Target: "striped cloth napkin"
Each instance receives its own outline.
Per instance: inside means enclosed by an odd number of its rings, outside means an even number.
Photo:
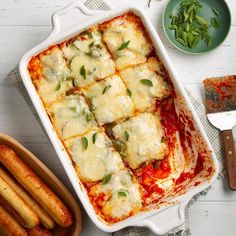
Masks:
[[[195,99],[190,93],[186,88],[186,90],[188,95],[202,123],[205,129],[209,139],[217,157],[219,164],[220,168],[219,177],[225,177],[223,166],[223,161],[222,156],[223,156],[220,138],[219,131],[210,124],[207,119],[205,113],[205,108],[203,104]],[[9,84],[14,85],[20,93],[24,98],[27,104],[31,109],[33,114],[37,120],[41,123],[26,90],[20,77],[18,67],[9,73],[7,80]],[[207,194],[208,189],[196,195],[191,201],[186,209],[185,214],[186,219],[184,224],[168,233],[168,236],[187,236],[191,235],[190,224],[189,220],[188,207],[201,195]],[[111,235],[115,236],[155,236],[149,229],[140,227],[129,227],[122,230],[116,232]],[[112,10],[103,0],[88,0],[83,4],[92,10]]]

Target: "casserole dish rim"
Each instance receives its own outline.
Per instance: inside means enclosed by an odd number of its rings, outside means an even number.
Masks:
[[[145,226],[150,228],[157,234],[161,235],[178,226],[184,223],[184,211],[185,207],[192,197],[206,188],[216,179],[218,170],[218,164],[215,156],[198,117],[179,79],[175,72],[162,43],[154,28],[143,10],[135,6],[130,4],[108,12],[100,11],[92,11],[87,9],[83,4],[76,0],[69,5],[53,14],[52,19],[53,29],[49,36],[41,43],[30,50],[21,58],[19,66],[20,74],[28,93],[53,146],[79,198],[93,222],[101,229],[108,232],[113,232],[129,226]],[[49,118],[28,73],[27,67],[28,63],[32,56],[36,55],[49,47],[72,37],[86,28],[113,18],[129,11],[132,11],[141,18],[145,28],[149,34],[153,44],[159,56],[170,76],[175,88],[181,95],[184,99],[188,108],[193,116],[196,128],[200,133],[208,148],[212,153],[212,161],[214,165],[215,173],[208,182],[206,181],[200,185],[188,190],[185,194],[178,196],[173,205],[166,207],[164,206],[158,209],[146,212],[140,212],[124,220],[114,224],[108,224],[102,221],[95,212],[89,199],[88,198],[84,188],[79,181],[69,157],[56,134],[53,128]],[[63,24],[71,21],[72,16],[67,15],[75,10],[77,11],[79,24],[63,26]],[[161,214],[165,220],[166,218],[167,223],[160,219]]]

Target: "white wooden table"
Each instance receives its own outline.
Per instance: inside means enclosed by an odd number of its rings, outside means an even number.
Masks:
[[[18,140],[40,158],[71,190],[74,193],[66,175],[51,145],[29,109],[22,98],[14,87],[7,84],[5,79],[9,71],[16,66],[21,56],[29,49],[37,44],[47,36],[51,29],[51,24],[50,17],[53,12],[68,4],[71,0],[1,0],[0,3],[0,131],[4,132],[14,137]],[[218,76],[226,74],[236,74],[236,0],[227,0],[232,14],[232,25],[230,33],[225,42],[216,50],[206,55],[196,56],[186,55],[174,49],[166,39],[161,26],[161,17],[163,9],[166,4],[166,0],[160,1],[153,0],[150,9],[147,9],[147,4],[148,0],[109,0],[108,3],[112,2],[111,6],[115,7],[121,4],[121,2],[132,2],[146,9],[149,16],[162,40],[173,63],[183,82],[192,92],[195,97],[201,99],[202,87],[202,80],[207,77],[212,76]],[[232,236],[236,235],[236,192],[229,191],[225,182],[219,179],[213,186],[207,195],[202,197],[189,208],[192,233],[193,236]],[[108,235],[98,229],[89,219],[84,211],[84,222],[82,236],[93,236]]]

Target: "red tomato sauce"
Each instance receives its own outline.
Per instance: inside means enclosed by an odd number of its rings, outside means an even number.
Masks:
[[[188,147],[192,148],[192,141],[191,134],[189,130],[193,131],[195,130],[193,122],[191,121],[189,117],[182,115],[178,116],[176,111],[173,97],[162,100],[156,102],[156,109],[160,112],[161,122],[164,129],[165,139],[169,149],[167,154],[164,160],[158,161],[154,161],[145,165],[134,171],[134,173],[137,177],[139,182],[143,187],[145,191],[144,199],[149,198],[154,194],[163,195],[164,193],[164,189],[160,188],[156,182],[159,179],[164,179],[168,177],[171,173],[171,169],[169,161],[169,156],[174,150],[176,143],[176,132],[178,132],[179,136],[180,143],[184,157],[189,154],[187,146]],[[199,153],[195,168],[189,172],[185,172],[181,173],[177,179],[173,179],[175,186],[174,193],[179,191],[184,188],[180,185],[184,182],[193,178],[200,173],[203,169],[204,157]],[[200,184],[200,182],[195,182],[196,186]],[[212,170],[209,170],[209,175],[210,175]]]

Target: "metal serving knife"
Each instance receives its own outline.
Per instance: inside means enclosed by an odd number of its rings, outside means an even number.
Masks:
[[[228,180],[229,186],[232,190],[236,190],[236,154],[234,142],[233,138],[232,129],[236,123],[236,75],[231,75],[233,76],[228,76],[216,78],[210,78],[203,81],[205,93],[205,102],[207,114],[207,117],[211,124],[221,130],[222,134],[223,141],[225,154],[226,165],[228,176]]]

